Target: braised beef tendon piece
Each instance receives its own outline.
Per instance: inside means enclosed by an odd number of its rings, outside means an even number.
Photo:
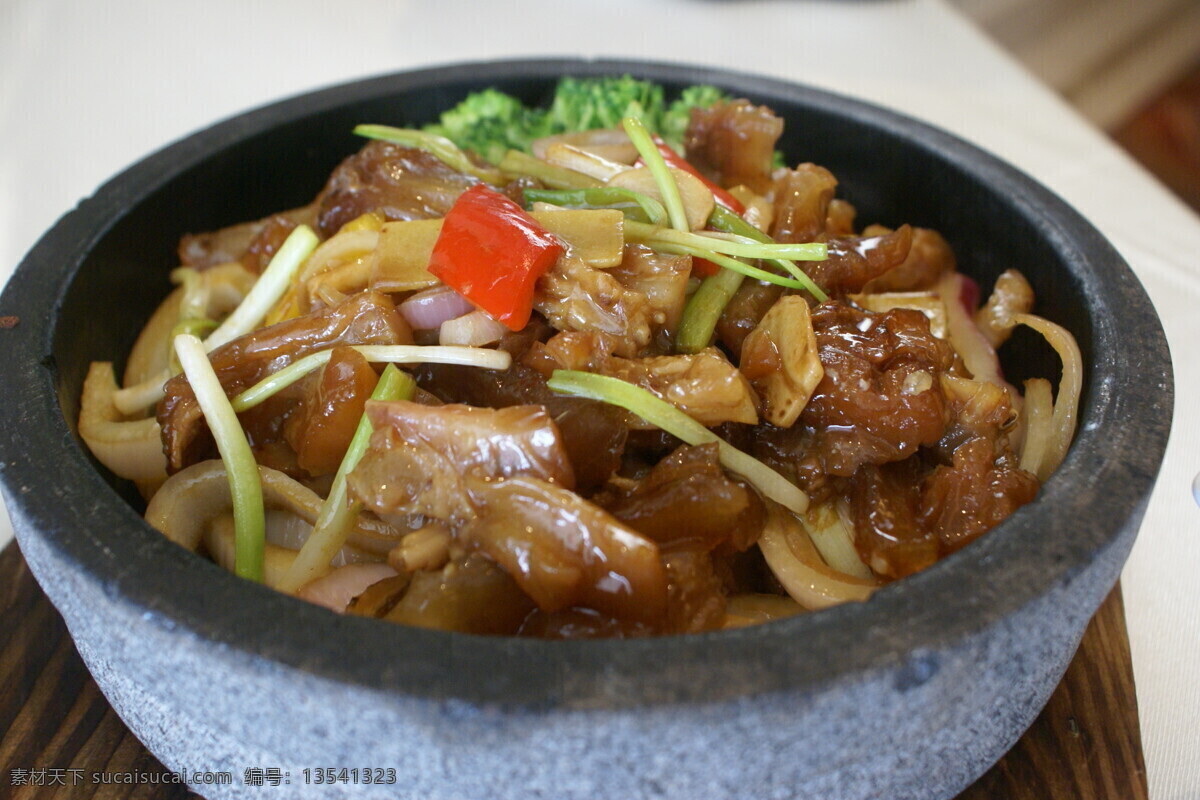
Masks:
[[[427,151],[374,140],[345,160],[335,169],[316,201],[318,227],[324,237],[332,236],[345,224],[365,213],[378,212],[389,220],[411,220],[443,217],[463,191],[479,183],[478,179],[455,170]]]
[[[784,122],[765,106],[755,106],[746,99],[717,103],[706,109],[693,109],[690,122],[684,136],[684,145],[688,160],[702,171],[708,172],[719,185],[729,187],[744,185],[759,193],[765,193],[769,185],[771,171],[774,161],[776,144],[783,131]]]
[[[860,555],[873,572],[889,579],[897,579],[914,573],[931,565],[937,560],[940,548],[937,534],[926,526],[921,519],[920,479],[927,469],[918,458],[880,466],[867,463],[848,482],[848,497],[855,528],[855,545]]]
[[[951,466],[939,466],[922,485],[922,521],[937,534],[942,554],[957,550],[1003,521],[1018,508],[1033,500],[1039,488],[1039,482],[1035,476],[1019,468],[1014,457],[1010,455],[994,457],[992,443],[982,437],[975,437],[956,448]]]
[[[624,256],[621,264],[606,271],[625,288],[645,295],[650,311],[650,322],[655,332],[669,341],[676,331],[685,306],[688,281],[692,268],[692,257],[658,253],[645,245],[627,244],[624,249]]]
[[[755,491],[728,476],[719,465],[717,444],[681,446],[657,464],[644,479],[623,485],[613,485],[594,499],[620,520],[653,539],[664,550],[696,549],[707,552],[725,544],[737,550],[745,550],[754,544],[764,522],[765,507]]]
[[[745,339],[758,325],[767,312],[783,294],[783,287],[758,281],[744,281],[719,317],[716,331],[721,345],[732,354],[733,359],[740,361],[742,347]]]
[[[817,454],[825,473],[848,477],[864,464],[881,464],[906,458],[916,452],[918,447],[938,442],[951,419],[939,377],[951,367],[953,354],[948,344],[932,335],[927,318],[918,311],[897,308],[880,314],[860,310],[833,300],[816,308],[811,315],[824,374],[799,420],[812,431]]]
[[[543,407],[517,406],[496,410],[453,405],[430,407],[405,402],[369,403],[367,412],[375,429],[370,448],[349,479],[350,491],[379,516],[418,515],[447,523],[460,545],[491,557],[546,612],[581,605],[620,618],[649,623],[659,621],[665,612],[666,580],[657,545],[570,490],[575,480],[556,428]]]
[[[909,256],[913,238],[911,226],[904,225],[894,231],[870,236],[835,237],[828,240],[828,256],[826,260],[813,263],[808,270],[809,276],[830,295],[839,296],[859,291],[872,280],[889,273],[904,265]]]
[[[419,385],[445,402],[492,408],[504,408],[515,405],[537,404],[545,408],[559,430],[560,438],[574,472],[576,490],[586,493],[604,484],[620,465],[629,432],[626,413],[608,404],[586,399],[567,397],[552,392],[546,385],[546,375],[519,362],[506,371],[488,371],[454,365],[429,364],[418,367],[415,372]]]
[[[943,274],[956,270],[956,259],[953,251],[947,241],[936,231],[927,228],[913,227],[911,246],[907,255],[901,263],[885,271],[866,283],[861,290],[872,293],[889,292],[903,292],[925,290],[935,287]],[[864,230],[863,235],[870,237],[886,235],[891,231],[877,226],[871,226]]]
[[[351,603],[347,610],[350,614],[375,617],[396,623],[433,629],[492,635],[515,634],[535,605],[511,577],[483,554],[467,554],[456,559],[439,569],[415,572],[384,580],[371,587]]]
[[[838,183],[834,175],[822,166],[804,162],[793,169],[781,170],[774,175],[770,195],[775,205],[775,213],[770,232],[775,241],[796,243],[820,241],[825,239],[830,206]]]
[[[307,355],[339,345],[394,345],[412,343],[411,331],[388,296],[373,292],[362,292],[337,305],[251,332],[215,349],[208,358],[227,396],[232,397],[253,385],[266,376]],[[164,399],[159,403],[157,417],[160,424],[169,474],[212,454],[214,450],[201,409],[185,376],[180,374],[167,381]]]
[[[656,317],[655,309],[646,294],[626,287],[607,271],[593,268],[577,258],[566,256],[558,260],[554,267],[539,279],[533,306],[559,331],[599,331],[615,337],[615,353],[634,357],[650,344]]]
[[[187,234],[181,237],[177,250],[180,265],[200,270],[238,260],[252,272],[259,273],[292,229],[301,224],[313,225],[316,208],[310,205],[296,209],[274,214],[257,221],[240,223],[210,232]]]
[[[749,380],[716,348],[706,348],[694,354],[654,356],[630,359],[612,355],[611,338],[592,332],[563,332],[551,338],[541,351],[557,368],[592,372],[617,378],[641,387],[666,400],[706,426],[714,426],[727,422],[753,424],[758,421],[757,398]]]
[[[367,405],[367,415],[374,429],[381,432],[393,431],[409,446],[426,446],[444,457],[456,473],[465,478],[477,477],[483,481],[520,476],[535,477],[570,488],[574,488],[574,475],[556,427],[547,412],[539,406],[513,406],[497,410],[456,404],[432,406],[403,401],[388,402],[370,401]]]
[[[1019,468],[1012,454],[995,457],[993,442],[980,435],[960,444],[953,452],[952,463],[933,466],[918,456],[894,464],[863,466],[847,483],[859,554],[875,573],[893,579],[904,577],[927,567],[940,558],[959,549],[1002,522],[1018,508],[1034,499],[1039,488],[1038,478]]]
[[[367,400],[376,384],[377,376],[364,356],[349,347],[333,348],[330,360],[308,384],[300,409],[289,418],[284,430],[285,438],[295,452],[298,466],[312,476],[325,475],[336,471],[344,456],[360,420]]]
[[[614,617],[652,625],[660,624],[667,610],[667,576],[656,544],[592,503],[559,486],[531,478],[516,478],[496,482],[484,490],[477,490],[483,513],[459,534],[498,562],[545,611],[555,611],[577,606],[590,608]]]

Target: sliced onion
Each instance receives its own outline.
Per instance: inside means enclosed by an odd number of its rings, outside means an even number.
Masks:
[[[445,322],[471,312],[474,308],[470,302],[457,291],[448,286],[441,285],[415,293],[400,304],[398,308],[404,318],[414,330],[436,330]]]
[[[1038,477],[1044,481],[1061,463],[1065,457],[1074,435],[1077,423],[1078,405],[1082,387],[1082,356],[1077,343],[1072,334],[1061,326],[1037,315],[1016,312],[1012,317],[1015,322],[1031,328],[1042,335],[1059,356],[1062,362],[1062,374],[1059,383],[1052,416],[1052,434],[1039,466]]]
[[[366,229],[339,232],[315,248],[303,263],[297,282],[304,283],[314,276],[331,267],[354,260],[375,250],[378,245],[380,236],[379,231]]]
[[[800,605],[813,610],[852,601],[866,601],[878,586],[876,581],[858,578],[838,572],[825,564],[797,518],[777,504],[768,502],[768,518],[759,540],[758,545],[770,569],[788,594]]]
[[[204,548],[217,564],[232,572],[235,567],[235,532],[232,514],[222,514],[212,519],[202,536]],[[297,549],[269,541],[264,546],[264,583],[273,589],[282,590],[283,579],[297,556]],[[373,567],[378,575],[382,568],[395,575],[395,569],[378,561],[373,561],[371,556],[350,545],[345,545],[321,574],[333,574],[348,565],[358,568]],[[273,510],[276,515],[289,513]],[[297,517],[299,524],[306,524]],[[270,511],[267,519],[270,526]],[[345,605],[335,611],[344,610]],[[306,528],[311,531],[311,524]]]
[[[627,164],[631,164],[638,158],[638,152],[623,129],[594,129],[553,135],[541,138],[531,142],[531,152],[535,157],[545,160],[547,148],[555,144],[567,144],[614,162]]]
[[[829,503],[811,506],[801,521],[813,544],[826,564],[836,571],[859,579],[870,580],[874,578],[870,569],[862,560],[855,547],[853,535],[850,527],[846,525],[838,509]]]
[[[962,302],[963,284],[967,279],[958,272],[948,272],[940,281],[937,290],[945,307],[948,341],[961,357],[967,369],[975,379],[995,383],[1006,388],[1011,388],[1003,378],[998,357],[985,336],[975,324],[968,310]],[[1016,397],[1016,391],[1010,391],[1010,395]]]
[[[128,421],[118,412],[113,403],[117,387],[111,362],[92,362],[83,387],[79,420],[79,433],[95,457],[119,477],[142,481],[158,481],[166,478],[166,462],[162,450],[160,426],[154,417]]]
[[[1054,408],[1051,385],[1048,380],[1041,378],[1033,378],[1025,381],[1024,424],[1024,438],[1020,458],[1020,468],[1042,477],[1042,466],[1054,432],[1053,416]]]
[[[606,181],[619,173],[630,169],[629,165],[610,160],[596,154],[571,145],[559,142],[548,145],[543,158],[546,162],[578,172],[601,181]]]
[[[323,606],[338,613],[343,613],[352,600],[373,584],[399,574],[387,564],[373,563],[369,564],[349,564],[338,568],[310,582],[299,589],[297,596],[312,603]]]
[[[483,311],[474,311],[468,314],[444,322],[439,328],[439,344],[473,347],[477,347],[498,342],[509,329]]]
[[[148,504],[145,517],[148,523],[173,541],[190,550],[196,550],[212,520],[229,512],[231,508],[230,492],[224,465],[218,458],[193,464],[171,476]],[[317,518],[323,501],[315,492],[281,472],[258,465],[266,509],[283,509],[300,517],[311,526]],[[360,550],[382,556],[399,543],[399,531],[374,516],[360,515],[348,541]]]

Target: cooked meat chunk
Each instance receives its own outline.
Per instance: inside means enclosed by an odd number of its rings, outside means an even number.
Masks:
[[[178,248],[178,255],[182,266],[201,269],[240,260],[247,268],[256,273],[261,272],[292,229],[300,224],[313,225],[315,221],[315,207],[311,205],[273,215],[257,221],[236,224],[215,231],[182,236]]]
[[[719,463],[717,444],[682,446],[654,466],[645,478],[625,487],[614,485],[598,496],[595,500],[619,519],[657,542],[665,550],[700,549],[706,552],[724,543],[743,551],[755,542],[763,524],[765,512],[762,502],[754,491],[726,475]]]
[[[391,345],[412,343],[411,331],[388,296],[372,292],[362,292],[337,305],[251,332],[216,349],[210,355],[210,361],[227,395],[232,397],[294,361],[317,351],[340,345]],[[165,397],[159,404],[157,417],[161,426],[169,474],[216,452],[201,410],[185,375],[170,378],[165,387]]]
[[[627,244],[624,249],[624,257],[621,265],[607,270],[624,288],[645,295],[651,314],[651,324],[654,329],[669,336],[673,335],[682,315],[686,300],[686,291],[692,267],[692,257],[658,253],[641,244]]]
[[[936,532],[944,552],[953,552],[1001,522],[1021,506],[1033,500],[1039,488],[1037,477],[1018,468],[1015,457],[1008,455],[996,458],[993,453],[993,444],[983,437],[976,437],[956,448],[951,466],[939,466],[922,486],[922,516],[927,525]]]
[[[944,238],[936,231],[918,227],[912,229],[912,243],[908,254],[900,264],[882,273],[865,284],[862,291],[874,293],[926,290],[934,288],[943,274],[955,270],[956,262],[954,253]],[[863,232],[865,236],[887,235],[888,230],[872,226]]]
[[[700,170],[708,172],[718,184],[728,187],[744,185],[761,194],[765,194],[769,188],[776,144],[783,131],[783,121],[765,106],[755,106],[747,100],[741,99],[716,104],[706,109],[694,109],[684,139],[685,152],[688,160]]]
[[[533,307],[559,331],[596,331],[616,336],[616,353],[625,356],[637,356],[651,341],[655,311],[645,293],[624,287],[609,271],[592,268],[579,259],[568,255],[559,259],[553,268],[539,279]]]
[[[938,379],[952,364],[952,352],[947,344],[931,335],[927,318],[918,311],[897,308],[879,315],[864,312],[834,301],[815,308],[812,321],[825,374],[801,416],[802,423],[815,431],[821,461],[826,472],[848,477],[863,463],[884,463],[908,457],[920,446],[933,444],[941,437],[949,421],[946,399]]]
[[[522,364],[515,364],[507,371],[487,371],[465,366],[428,364],[418,367],[415,372],[419,385],[445,402],[495,408],[526,404],[536,404],[544,407],[559,430],[563,446],[573,468],[577,490],[586,493],[606,482],[620,465],[628,434],[625,412],[615,406],[587,399],[566,397],[553,392],[547,387],[545,374]]]
[[[349,347],[334,348],[331,359],[308,384],[301,406],[290,418],[285,428],[285,437],[296,454],[298,466],[314,477],[335,472],[341,463],[362,416],[365,404],[377,382],[377,376],[365,357]]]
[[[775,214],[770,233],[779,242],[799,243],[820,241],[824,240],[831,203],[838,181],[826,168],[810,163],[798,165],[794,170],[780,170],[774,177],[771,196],[775,205]]]
[[[478,500],[471,492],[493,481],[518,476],[531,476],[570,488],[574,485],[574,476],[556,428],[544,409],[537,406],[513,406],[499,410],[461,405],[428,406],[406,401],[387,402],[369,401],[366,410],[374,429],[369,449],[349,478],[350,490],[379,515],[419,515],[457,525],[476,516]]]
[[[461,193],[480,181],[473,177],[456,171],[428,152],[374,140],[345,160],[334,170],[316,202],[318,209],[317,224],[323,237],[332,236],[345,224],[367,212],[378,212],[389,220],[411,220],[443,217]]]
[[[460,533],[460,537],[496,560],[546,612],[578,606],[590,608],[615,617],[651,624],[660,623],[666,613],[667,579],[658,547],[648,538],[630,528],[604,510],[564,488],[538,479],[521,477],[497,481],[478,491],[481,514]]]
[[[725,422],[753,424],[758,421],[756,396],[748,380],[718,349],[710,347],[694,354],[629,359],[611,355],[613,340],[602,334],[583,332],[559,333],[545,344],[542,352],[554,361],[558,368],[588,371],[620,379],[644,388],[675,406],[706,426],[715,426]]]
[[[377,583],[353,601],[347,610],[352,614],[377,617],[393,622],[427,628],[478,634],[505,635],[515,634],[526,617],[536,607],[510,576],[484,555],[473,552],[454,560],[441,569],[406,574]]]
[[[1035,476],[1018,468],[1012,456],[994,457],[993,444],[981,436],[962,443],[954,452],[951,465],[938,465],[930,471],[918,457],[896,464],[865,467],[849,482],[852,514],[855,522],[856,546],[864,559],[877,573],[895,579],[914,573],[970,542],[1008,517],[1011,513],[1034,498],[1040,486]]]
[[[811,493],[823,491],[827,476],[851,477],[864,464],[882,464],[907,458],[922,446],[938,443],[953,418],[939,377],[953,364],[951,347],[931,334],[927,318],[918,311],[896,308],[883,313],[866,312],[833,300],[813,309],[812,320],[824,374],[796,424],[789,428],[761,426],[750,445],[760,457],[791,475],[795,475]]]
[[[804,265],[806,273],[823,289],[832,296],[839,296],[860,291],[868,282],[902,265],[908,257],[912,242],[912,229],[905,224],[895,231],[875,236],[838,237],[828,240],[828,257],[825,261],[809,262]]]
[[[717,334],[721,344],[739,361],[744,340],[758,325],[769,309],[773,306],[783,293],[783,287],[774,284],[758,281],[748,280],[743,282],[723,311],[717,323]]]

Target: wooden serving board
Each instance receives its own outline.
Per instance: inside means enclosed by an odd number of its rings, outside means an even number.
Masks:
[[[14,542],[0,554],[0,797],[21,800],[56,798],[111,800],[173,800],[199,797],[182,786],[147,780],[132,784],[94,782],[93,773],[163,775],[166,770],[133,736],[104,699],[77,654],[63,622],[35,582]],[[957,799],[972,800],[1148,800],[1123,603],[1118,586],[1107,599],[1091,623],[1066,676],[1033,726],[1005,758]]]

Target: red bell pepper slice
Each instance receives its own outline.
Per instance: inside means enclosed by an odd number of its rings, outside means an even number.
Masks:
[[[428,271],[513,331],[524,329],[530,318],[536,282],[564,252],[563,244],[514,202],[502,194],[481,184],[469,189],[460,196],[445,217],[428,266]]]

